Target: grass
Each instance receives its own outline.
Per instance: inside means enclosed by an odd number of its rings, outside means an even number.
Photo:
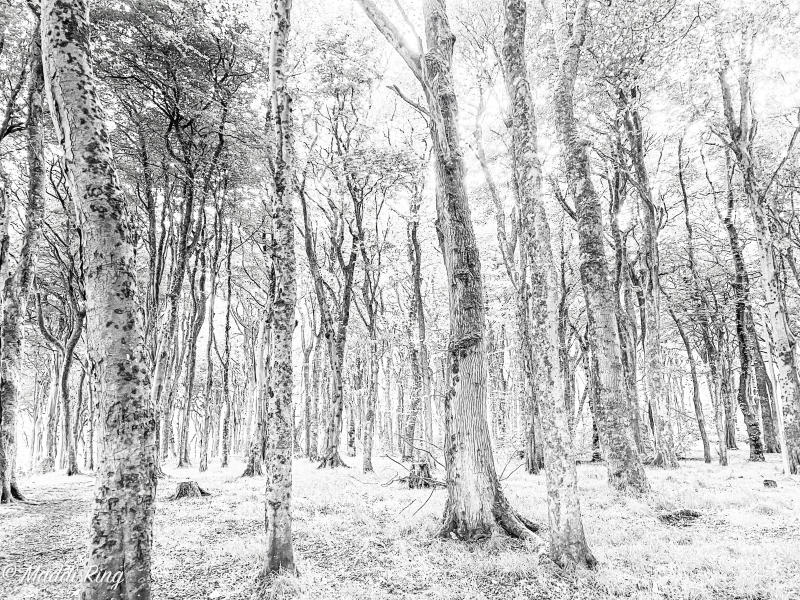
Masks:
[[[578,599],[625,598],[637,599],[790,600],[800,599],[800,479],[781,476],[777,455],[762,464],[747,463],[745,451],[731,452],[731,466],[725,468],[686,460],[678,470],[647,469],[654,493],[638,499],[617,496],[608,489],[603,465],[580,465],[579,474],[584,523],[590,546],[601,564],[594,572],[561,573],[522,542],[501,537],[472,545],[435,538],[447,491],[409,490],[389,482],[400,467],[385,458],[375,459],[376,474],[362,475],[356,467],[361,459],[349,459],[354,468],[322,471],[302,458],[295,461],[294,532],[299,578],[281,575],[259,589],[254,581],[263,557],[263,478],[239,479],[243,465],[236,463],[224,471],[215,466],[205,474],[192,469],[167,469],[169,478],[159,481],[154,554],[155,599],[206,599],[293,598],[334,600],[377,599]],[[85,534],[91,507],[91,479],[50,475],[27,478],[21,482],[31,497],[44,503],[0,508],[0,574],[6,565],[81,563],[85,555]],[[529,476],[519,468],[502,484],[512,504],[539,523],[546,523],[544,476]],[[12,600],[67,599],[75,585],[23,586],[0,580],[0,598]],[[166,499],[182,478],[195,479],[212,497],[171,502]],[[702,516],[683,528],[661,522],[659,514],[682,509],[697,510]],[[765,477],[779,482],[775,490],[762,487]]]

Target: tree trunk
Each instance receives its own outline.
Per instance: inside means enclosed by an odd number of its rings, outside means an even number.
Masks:
[[[734,200],[732,186],[732,182],[728,182],[728,206],[723,222],[727,232],[734,265],[735,323],[740,363],[737,399],[738,404],[742,412],[748,435],[750,454],[749,461],[765,461],[761,437],[761,433],[757,417],[752,408],[749,397],[750,379],[753,362],[751,338],[749,334],[747,317],[750,310],[750,294],[749,277],[746,271],[742,250],[737,230],[733,220]]]
[[[720,63],[718,71],[723,103],[723,110],[730,138],[730,146],[737,163],[753,221],[760,260],[762,290],[766,301],[765,305],[771,326],[776,363],[776,403],[782,415],[783,437],[782,444],[784,467],[788,474],[800,474],[800,378],[798,374],[795,350],[795,339],[790,327],[778,270],[775,263],[776,242],[767,212],[768,189],[759,189],[753,142],[755,134],[751,89],[749,77],[756,31],[752,22],[745,22],[741,33],[739,87],[740,106],[738,111],[734,111],[731,88],[728,80],[730,64],[721,43],[719,47]]]
[[[710,446],[705,426],[705,422],[700,394],[696,363],[689,339],[681,323],[674,312],[670,309],[670,313],[675,323],[679,334],[683,342],[690,368],[690,372],[692,381],[693,401],[696,418],[703,447],[704,462],[711,464],[711,459]]]
[[[46,424],[45,425],[45,455],[39,465],[39,470],[43,473],[51,472],[55,470],[56,451],[58,434],[57,428],[60,412],[60,385],[61,357],[58,352],[53,352],[53,359],[51,371],[49,399]]]
[[[44,0],[42,7],[42,48],[46,90],[57,137],[61,142],[69,166],[83,248],[89,357],[101,387],[101,421],[104,426],[89,547],[89,569],[102,573],[122,574],[120,585],[111,585],[106,578],[92,578],[83,583],[82,600],[150,599],[152,530],[156,494],[154,416],[147,397],[148,377],[143,361],[141,328],[137,318],[135,256],[124,197],[118,183],[105,118],[97,97],[89,54],[89,24],[86,4],[59,0]]]
[[[224,326],[224,350],[221,358],[223,382],[222,388],[224,407],[224,413],[221,436],[222,454],[221,464],[223,468],[228,466],[231,441],[231,424],[232,408],[230,384],[230,361],[231,351],[230,332],[231,326],[230,322],[231,314],[232,286],[232,278],[231,263],[233,251],[233,240],[232,231],[228,231],[228,236],[225,262],[226,266],[226,308]]]
[[[751,312],[748,316],[748,327],[751,344],[753,350],[756,403],[760,404],[761,416],[763,427],[764,451],[768,453],[781,453],[780,445],[778,441],[775,410],[772,400],[772,387],[761,351],[759,342]]]
[[[61,401],[63,412],[63,431],[65,448],[67,459],[67,476],[79,474],[77,463],[76,444],[73,436],[69,392],[69,377],[74,356],[74,351],[81,335],[85,318],[85,310],[76,307],[73,317],[72,332],[64,347],[64,354],[61,367],[60,380]],[[76,408],[76,418],[78,413]]]
[[[431,117],[431,135],[435,151],[437,232],[448,278],[450,325],[448,349],[448,384],[444,396],[445,443],[444,449],[448,498],[441,533],[467,540],[484,538],[501,528],[511,535],[527,538],[534,537],[529,523],[516,514],[501,491],[495,468],[486,413],[487,382],[484,296],[480,262],[465,185],[465,171],[458,130],[458,107],[452,76],[452,56],[455,39],[450,27],[444,0],[425,0],[423,7],[428,51],[424,56],[404,42],[397,30],[371,0],[359,0],[367,15],[403,58],[423,87]]]
[[[629,95],[620,90],[619,95],[625,115],[623,120],[630,147],[630,152],[639,190],[639,219],[642,225],[641,258],[643,263],[640,280],[644,299],[645,324],[642,330],[645,378],[648,400],[654,422],[654,465],[673,469],[678,466],[674,443],[673,431],[668,409],[669,403],[668,388],[663,380],[665,376],[662,353],[660,297],[661,292],[659,275],[660,259],[657,240],[659,227],[657,220],[660,214],[654,202],[645,160],[644,132],[640,115],[636,106],[638,90],[635,86]]]
[[[293,373],[292,350],[292,338],[295,325],[296,285],[296,262],[294,248],[294,218],[292,206],[293,152],[291,99],[287,87],[288,52],[291,0],[274,0],[269,62],[271,94],[270,114],[273,130],[274,155],[270,157],[273,161],[274,197],[272,201],[272,216],[273,234],[271,252],[274,271],[274,299],[272,305],[272,344],[268,399],[265,512],[267,543],[264,573],[295,570],[293,553],[291,512],[293,423],[292,402]]]
[[[33,265],[40,236],[44,213],[44,197],[45,185],[43,161],[44,157],[43,106],[44,77],[42,67],[41,34],[38,21],[31,40],[29,88],[27,101],[28,113],[26,128],[27,135],[26,144],[29,179],[25,226],[16,271],[13,276],[2,282],[3,288],[2,342],[0,350],[0,503],[7,503],[22,497],[15,490],[16,436],[16,420],[19,391],[17,387],[17,374],[20,364],[24,317],[33,276]]]
[[[363,433],[363,458],[362,471],[365,473],[373,471],[372,458],[372,454],[374,438],[374,429],[376,410],[378,399],[378,386],[379,364],[380,359],[378,351],[378,342],[374,335],[370,341],[369,370],[369,375],[366,412]]]
[[[583,530],[577,486],[577,474],[569,424],[569,413],[565,404],[560,329],[559,275],[553,259],[548,218],[541,197],[541,166],[538,158],[537,135],[534,105],[525,62],[526,0],[505,0],[505,20],[503,61],[507,92],[511,103],[512,168],[519,200],[521,251],[526,253],[531,277],[532,307],[530,313],[533,351],[538,358],[536,401],[541,410],[545,465],[547,483],[550,544],[550,555],[557,564],[592,566],[597,562],[588,547]],[[536,425],[532,417],[531,430]]]
[[[207,277],[205,247],[201,242],[196,260],[195,268],[198,268],[197,261],[199,261],[200,276],[197,290],[192,289],[193,310],[190,320],[191,325],[187,337],[187,351],[185,390],[185,402],[183,418],[181,424],[178,452],[178,468],[187,467],[191,465],[189,458],[189,431],[194,400],[194,386],[196,373],[197,343],[206,313],[206,281]],[[190,284],[194,287],[194,277],[190,277]]]
[[[570,189],[574,193],[579,241],[581,282],[585,290],[589,320],[589,341],[598,370],[600,385],[597,414],[602,446],[606,454],[610,486],[623,492],[644,493],[650,489],[635,442],[623,375],[613,293],[606,260],[602,212],[591,178],[587,142],[579,137],[574,111],[573,95],[582,46],[586,35],[587,0],[579,0],[571,25],[563,13],[563,8],[552,2],[557,47],[563,49],[559,64],[553,100],[557,126]]]
[[[208,266],[209,289],[206,312],[208,321],[206,347],[206,379],[204,393],[204,400],[203,427],[201,440],[199,472],[205,472],[208,467],[208,451],[213,409],[213,388],[214,376],[212,351],[215,342],[214,329],[214,322],[217,276],[219,257],[221,252],[223,229],[223,211],[222,206],[218,205],[215,212],[214,229],[214,245]]]

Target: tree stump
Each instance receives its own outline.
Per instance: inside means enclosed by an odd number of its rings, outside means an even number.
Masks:
[[[175,500],[182,498],[192,498],[197,497],[210,496],[211,494],[201,488],[196,481],[186,481],[182,482],[179,482],[175,494],[168,499]]]
[[[408,477],[408,484],[410,489],[423,488],[428,488],[433,487],[433,482],[430,471],[430,465],[426,462],[413,462]]]

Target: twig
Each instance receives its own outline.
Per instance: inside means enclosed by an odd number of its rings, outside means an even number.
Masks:
[[[425,502],[411,515],[412,517],[416,515],[428,502],[431,498],[433,494],[437,487],[433,487],[430,494],[429,495]]]
[[[506,476],[504,478],[501,474],[500,481],[503,481],[507,479],[516,472],[516,470],[520,469],[523,465],[523,463],[521,463]]]
[[[407,467],[400,462],[399,462],[387,454],[385,454],[384,457],[388,458],[393,462],[397,464],[408,471],[410,471]]]

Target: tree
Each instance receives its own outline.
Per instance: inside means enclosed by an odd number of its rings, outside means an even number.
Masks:
[[[739,110],[735,110],[730,79],[731,65],[719,30],[717,45],[719,64],[717,71],[722,97],[722,106],[727,136],[726,141],[737,164],[744,192],[755,227],[762,272],[762,291],[767,302],[777,365],[778,404],[782,405],[784,438],[782,442],[785,466],[789,474],[800,474],[800,381],[797,370],[794,337],[790,329],[774,254],[777,241],[768,219],[768,194],[783,163],[779,164],[776,171],[764,182],[760,181],[759,168],[753,144],[756,131],[750,78],[753,48],[757,32],[752,14],[743,13],[740,33],[738,86]],[[789,153],[800,132],[800,125],[795,129],[789,144]]]
[[[293,553],[291,513],[293,417],[292,404],[293,371],[292,358],[292,340],[295,323],[296,283],[296,264],[294,248],[294,220],[292,204],[294,181],[291,98],[287,85],[288,45],[292,0],[273,0],[272,25],[269,58],[269,71],[271,92],[269,114],[271,120],[270,163],[274,184],[271,219],[273,231],[271,252],[274,269],[274,299],[272,305],[272,357],[268,388],[268,399],[265,514],[267,540],[266,573],[295,570]]]
[[[454,36],[451,30],[444,0],[425,0],[423,7],[428,51],[423,55],[421,41],[416,36],[413,46],[371,0],[358,0],[367,16],[401,56],[422,87],[426,99],[435,158],[436,182],[437,232],[448,278],[450,309],[450,333],[447,351],[449,380],[444,402],[445,434],[445,459],[448,500],[441,534],[452,533],[462,540],[480,539],[501,528],[514,537],[533,538],[535,527],[511,508],[501,490],[494,464],[486,414],[486,352],[484,295],[479,257],[464,180],[464,167],[458,130],[458,106],[453,86],[452,67]]]
[[[23,498],[15,480],[16,436],[16,417],[19,395],[16,380],[20,366],[23,316],[26,312],[27,300],[33,279],[33,266],[41,231],[44,209],[44,176],[43,155],[44,151],[43,96],[44,83],[42,67],[41,38],[37,15],[36,24],[31,40],[30,75],[27,100],[28,114],[26,119],[28,178],[28,190],[25,227],[16,270],[13,275],[2,282],[3,290],[2,350],[0,356],[0,504]]]
[[[88,6],[82,2],[46,0],[41,4],[42,57],[46,93],[55,129],[68,163],[83,247],[89,356],[99,381],[101,420],[105,424],[97,473],[98,480],[91,529],[89,564],[101,572],[124,573],[119,586],[100,579],[84,582],[82,599],[145,599],[150,597],[152,532],[156,490],[154,417],[147,395],[149,380],[144,364],[136,298],[135,256],[125,198],[118,184],[104,113],[98,97],[89,51]]]
[[[535,110],[525,62],[526,5],[524,0],[505,0],[505,25],[503,49],[503,62],[507,93],[511,104],[511,144],[512,168],[519,209],[519,230],[521,249],[526,255],[530,271],[531,307],[529,312],[532,349],[538,359],[536,390],[542,413],[545,450],[544,454],[548,494],[548,512],[550,531],[550,554],[558,564],[594,567],[596,561],[585,540],[578,496],[577,475],[564,393],[560,328],[559,273],[552,254],[550,221],[544,207],[541,191],[541,166],[538,155]]]
[[[601,442],[606,455],[610,485],[623,492],[644,493],[649,487],[635,443],[624,385],[613,294],[606,261],[602,214],[596,191],[591,179],[587,142],[580,138],[576,122],[573,96],[582,48],[588,28],[588,0],[579,0],[570,22],[558,2],[548,2],[547,7],[554,30],[553,50],[557,64],[552,100],[559,139],[569,187],[574,194],[581,259],[580,272],[586,298],[589,323],[589,338],[592,360],[596,362],[599,387],[596,411]]]

